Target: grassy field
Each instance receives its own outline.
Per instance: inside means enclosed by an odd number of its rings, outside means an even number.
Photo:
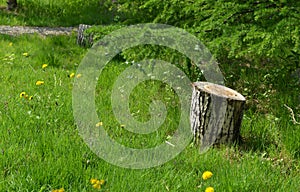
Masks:
[[[221,67],[225,77],[227,86],[234,88],[246,96],[248,100],[242,126],[243,143],[237,146],[213,148],[201,155],[195,146],[189,146],[175,158],[163,165],[149,169],[137,170],[123,168],[109,164],[93,153],[78,134],[77,126],[75,125],[72,108],[72,90],[75,79],[80,77],[76,76],[76,70],[82,59],[88,50],[75,45],[76,34],[69,36],[62,36],[42,38],[37,35],[25,35],[15,37],[0,35],[0,147],[0,191],[54,191],[62,188],[66,191],[138,191],[203,191],[210,186],[216,191],[300,191],[299,181],[300,177],[300,125],[293,124],[290,112],[284,105],[290,106],[294,111],[296,119],[299,120],[300,109],[299,84],[296,78],[287,74],[284,68],[269,69],[258,64],[253,67],[242,65],[238,67],[223,63]],[[123,130],[112,114],[110,99],[113,84],[117,76],[129,66],[123,60],[114,60],[105,68],[103,76],[99,77],[96,94],[97,111],[103,122],[103,126],[115,140],[125,145],[133,147],[140,146],[149,147],[163,141],[170,132],[176,127],[178,116],[177,106],[173,104],[177,97],[168,89],[160,89],[162,84],[155,82],[147,82],[138,86],[132,94],[130,105],[137,119],[144,121],[149,118],[148,105],[152,99],[161,99],[166,104],[168,111],[167,121],[159,130],[159,137],[155,141],[151,136],[135,135]],[[1,12],[1,24],[40,25],[54,26],[65,24],[61,21],[37,20],[45,13],[33,18]],[[105,181],[101,189],[96,189],[90,181],[94,178]],[[55,11],[61,1],[51,1],[49,12]],[[205,181],[202,177],[204,171],[211,171],[214,175]],[[77,21],[70,20],[65,14],[66,26],[76,24]],[[20,3],[32,2],[25,0]]]

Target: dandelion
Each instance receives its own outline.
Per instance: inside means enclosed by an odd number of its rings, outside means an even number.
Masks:
[[[76,77],[76,78],[80,78],[82,75],[81,74],[77,74]]]
[[[212,177],[213,173],[212,175],[212,172],[208,171],[205,171],[202,175],[203,180],[206,180]]]
[[[105,182],[105,180],[101,179],[102,180],[98,180],[97,183],[98,184],[103,185]]]
[[[42,67],[42,69],[44,69],[49,65],[47,64],[43,64]]]
[[[103,122],[98,122],[96,125],[96,127],[99,127],[103,125]]]
[[[26,52],[25,51],[22,55],[26,57],[28,57],[30,55]]]
[[[26,93],[24,90],[23,92],[21,92],[19,96],[21,97],[19,98],[29,99],[27,100],[32,100],[33,98],[33,96],[30,96],[27,94]]]
[[[101,185],[100,185],[96,183],[96,184],[93,185],[93,188],[97,189],[101,189]]]
[[[24,97],[26,95],[26,91],[25,93],[24,91],[20,93],[20,98]]]
[[[12,46],[14,44],[11,42],[10,41],[9,46]]]
[[[37,86],[42,85],[44,84],[44,81],[38,81],[40,80],[36,81],[36,85],[39,85]]]
[[[72,73],[68,76],[71,78],[73,78],[75,75],[75,73]]]
[[[214,192],[214,188],[212,187],[207,187],[205,190],[205,192]]]
[[[58,189],[52,190],[52,192],[65,192],[64,188],[62,188]]]
[[[93,188],[97,189],[101,189],[102,186],[105,182],[106,181],[102,179],[100,180],[93,178],[91,180],[90,178],[90,183],[91,183]]]
[[[95,185],[98,180],[94,178],[92,178],[91,180],[90,178],[90,182],[93,186],[94,183]]]

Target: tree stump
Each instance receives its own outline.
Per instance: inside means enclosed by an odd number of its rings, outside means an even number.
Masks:
[[[195,144],[200,145],[200,149],[204,150],[213,145],[234,143],[240,141],[240,129],[243,115],[243,111],[245,102],[245,98],[238,92],[227,87],[207,82],[193,82],[193,89],[190,116],[191,129],[193,134]]]
[[[92,26],[88,25],[82,24],[80,24],[78,28],[77,40],[77,44],[81,46],[88,46],[92,44],[93,42],[93,36],[92,34],[86,35],[85,35],[84,31]]]

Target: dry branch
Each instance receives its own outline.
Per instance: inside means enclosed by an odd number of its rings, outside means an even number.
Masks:
[[[296,124],[300,125],[300,122],[297,122],[296,118],[295,120],[295,115],[292,109],[293,108],[291,108],[285,104],[283,105],[288,109],[291,114],[292,121],[295,125]]]

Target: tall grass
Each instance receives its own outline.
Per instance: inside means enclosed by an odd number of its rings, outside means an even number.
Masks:
[[[41,26],[77,26],[82,23],[85,24],[95,24],[99,25],[104,24],[109,24],[114,22],[116,17],[115,11],[110,9],[110,3],[107,3],[108,1],[91,0],[89,1],[78,0],[74,1],[50,0],[18,0],[19,6],[17,10],[12,12],[9,12],[5,10],[0,10],[0,23],[7,25],[18,25]],[[0,5],[6,6],[6,0],[1,0]]]
[[[248,100],[258,99],[262,108],[252,108],[253,104],[249,103],[243,121],[242,129],[243,143],[237,146],[214,148],[203,154],[199,154],[197,147],[189,146],[176,158],[161,166],[142,170],[134,170],[121,168],[108,163],[93,154],[78,134],[72,113],[72,90],[74,78],[70,78],[70,74],[75,71],[87,50],[74,45],[74,36],[68,37],[48,37],[43,39],[38,36],[25,36],[13,37],[0,35],[0,57],[1,65],[0,78],[1,82],[0,87],[0,142],[0,191],[49,191],[56,189],[63,188],[67,191],[96,191],[89,182],[91,178],[104,179],[106,183],[102,186],[102,191],[204,191],[206,187],[213,186],[216,191],[299,191],[299,140],[300,136],[299,125],[292,124],[289,112],[283,106],[284,102],[289,105],[299,114],[298,104],[295,99],[298,93],[297,89],[291,90],[283,88],[279,91],[270,91],[266,98],[263,92],[255,91],[254,87],[258,87],[262,85],[261,79],[271,71],[260,69],[260,73],[253,73],[252,69],[245,69],[234,86],[242,92],[247,91]],[[147,106],[152,98],[163,98],[168,108],[168,119],[166,127],[160,129],[160,138],[156,141],[146,136],[133,135],[121,129],[111,112],[110,95],[113,83],[117,75],[127,67],[126,62],[112,61],[105,70],[103,76],[99,77],[96,100],[98,114],[103,114],[103,125],[115,141],[134,147],[147,147],[155,145],[163,140],[169,133],[162,130],[170,128],[176,123],[177,113],[172,103],[167,98],[172,97],[173,93],[165,89],[160,90],[161,85],[156,82],[147,82],[138,86],[132,94],[132,111],[137,114],[136,118],[140,120],[147,120],[148,116]],[[213,171],[213,177],[205,182],[201,177],[202,173],[207,170]],[[19,96],[22,91],[33,97],[32,101]],[[35,85],[37,80],[45,81],[43,85]],[[278,87],[282,86],[283,79],[278,80]],[[42,70],[42,64],[49,64],[46,68]],[[249,90],[257,94],[255,99]],[[222,67],[230,69],[230,65]]]

